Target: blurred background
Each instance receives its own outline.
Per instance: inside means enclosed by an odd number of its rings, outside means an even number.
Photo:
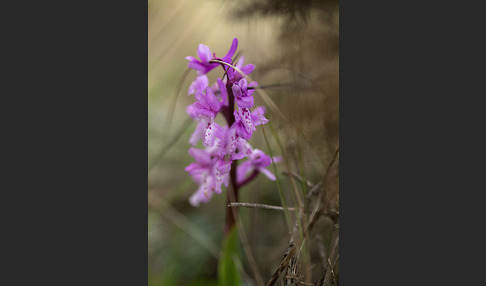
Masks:
[[[311,285],[323,285],[319,281],[328,281],[328,285],[338,285],[339,275],[339,168],[339,1],[250,0],[246,1],[148,0],[148,275],[149,285],[217,285],[217,267],[222,245],[226,202],[225,190],[222,195],[215,195],[209,203],[196,208],[189,205],[188,199],[198,187],[183,169],[194,160],[188,153],[190,145],[188,141],[196,125],[185,112],[185,107],[194,102],[193,96],[187,96],[188,87],[196,75],[195,70],[188,73],[186,56],[197,56],[197,47],[202,42],[220,57],[225,55],[235,37],[239,39],[238,51],[245,56],[245,63],[253,63],[257,68],[250,76],[263,88],[261,93],[254,92],[255,104],[267,106],[266,116],[272,124],[258,127],[250,141],[252,146],[274,156],[282,156],[284,160],[276,165],[280,186],[262,175],[240,190],[240,201],[282,206],[283,199],[289,207],[298,206],[299,198],[310,197],[304,201],[307,217],[317,202],[324,207],[311,231],[300,259],[297,281]],[[289,244],[290,230],[283,211],[251,208],[240,208],[242,228],[248,239],[248,245],[264,284],[268,281],[281,262]],[[258,285],[245,254],[242,250],[239,268],[245,285]],[[210,85],[222,74],[218,69],[209,74]],[[307,196],[315,184],[314,194]],[[269,105],[269,101],[275,104],[273,109]],[[297,215],[291,214],[292,222]]]

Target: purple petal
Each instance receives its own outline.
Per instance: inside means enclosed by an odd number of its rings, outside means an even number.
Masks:
[[[208,79],[206,75],[201,75],[197,77],[196,78],[192,83],[189,88],[188,93],[189,95],[194,94],[200,92],[202,92],[208,87],[209,83]]]
[[[198,162],[202,164],[207,165],[211,163],[211,159],[209,154],[204,150],[191,147],[189,150],[189,154]]]
[[[241,67],[241,71],[247,75],[251,73],[255,68],[256,67],[252,64],[249,64],[247,65],[242,68]]]
[[[216,170],[215,173],[215,185],[214,192],[218,193],[219,195],[222,192],[221,187],[221,186],[223,183],[225,173],[224,175],[220,170]]]
[[[217,112],[218,112],[221,106],[221,104],[215,95],[212,89],[208,87],[206,89],[206,98],[207,102],[211,108],[212,111]]]
[[[238,83],[238,85],[242,88],[240,89],[244,92],[246,92],[248,84],[247,80],[244,78],[242,78]]]
[[[211,59],[211,53],[210,48],[203,44],[200,44],[197,51],[198,55],[201,60],[203,64],[207,65],[208,64],[210,59]]]
[[[258,126],[259,125],[268,123],[268,119],[264,117],[265,109],[264,107],[260,106],[256,108],[255,108],[251,115],[252,121],[253,119],[254,126]]]
[[[233,154],[235,151],[238,145],[239,137],[236,131],[235,125],[234,125],[230,128],[227,130],[225,138],[226,142],[226,154]]]
[[[241,70],[242,67],[244,63],[245,56],[243,54],[238,61],[236,65],[237,68]]]
[[[276,156],[272,158],[272,161],[275,163],[279,162],[283,159],[282,158],[281,156]]]
[[[249,84],[248,83],[248,87],[253,87],[258,86],[258,83],[254,81],[252,82]],[[248,89],[247,91],[247,95],[250,96],[254,93],[255,89]]]
[[[194,146],[198,144],[197,143],[199,140],[204,138],[205,132],[204,124],[203,122],[199,122],[189,141],[190,144]]]
[[[197,191],[191,196],[189,200],[190,204],[196,207],[201,203],[208,203],[211,198],[213,194],[213,193],[210,188],[214,188],[214,181],[212,177],[211,176],[207,176],[201,184]]]
[[[191,163],[191,164],[186,167],[185,166],[185,171],[190,172],[196,169],[201,168],[201,165],[198,163]]]
[[[255,130],[257,130],[256,129],[253,124],[253,120],[251,118],[251,114],[249,109],[247,108],[242,108],[239,110],[239,114],[247,132],[249,133]]]
[[[237,152],[239,153],[233,153],[230,158],[232,160],[239,160],[245,157],[245,154],[241,152]]]
[[[231,79],[229,80],[234,79],[235,75],[233,74],[235,73],[233,68],[228,68],[227,73],[229,79]]]
[[[270,165],[271,163],[271,158],[265,154],[261,150],[255,149],[250,159],[253,162],[251,163],[257,167],[266,167]]]
[[[222,172],[223,174],[230,173],[228,172],[232,169],[231,168],[232,161],[229,160],[227,161],[223,159],[219,159],[217,163],[216,168]]]
[[[237,182],[240,183],[244,180],[247,174],[253,170],[253,168],[250,161],[245,161],[237,167]]]
[[[237,98],[241,97],[242,95],[240,86],[236,85],[238,84],[233,84],[232,89],[234,97]]]
[[[209,106],[206,106],[200,103],[201,102],[197,102],[193,104],[193,108],[194,107],[199,118],[203,118],[203,119],[207,118],[211,119],[215,117],[215,116],[214,112],[209,109]]]
[[[217,80],[218,86],[221,92],[222,100],[223,105],[228,106],[228,94],[225,85],[221,79],[219,77]]]
[[[198,70],[198,74],[203,71],[204,71],[204,65],[198,61],[194,61],[196,62],[190,62],[188,63],[188,67],[195,70]]]
[[[251,139],[252,135],[252,132],[247,132],[244,125],[241,123],[240,123],[236,125],[236,131],[238,135],[242,138],[247,140]]]
[[[188,172],[192,177],[195,183],[196,182],[197,184],[201,184],[208,173],[208,170],[209,169],[200,167],[193,170],[188,171]]]
[[[237,98],[237,103],[240,108],[249,108],[253,107],[254,103],[254,98],[251,96],[243,96],[245,97],[241,97]]]
[[[227,54],[223,57],[223,61],[228,62],[226,63],[230,63],[232,62],[232,58],[235,53],[237,49],[238,43],[238,39],[236,38],[234,38],[232,42],[232,44]]]
[[[213,146],[215,135],[217,132],[217,128],[218,124],[213,121],[209,122],[208,122],[206,126],[206,130],[203,145],[206,146]]]
[[[198,191],[202,189],[202,186],[200,186],[198,190],[190,197],[189,201],[192,206],[197,207],[198,207],[201,201],[200,198],[200,191]]]
[[[259,168],[259,171],[268,177],[270,180],[275,181],[276,179],[273,173],[268,170],[269,169],[263,168]]]
[[[186,107],[186,112],[192,119],[196,119],[197,117],[196,111],[195,110],[193,106],[191,105],[190,105]]]

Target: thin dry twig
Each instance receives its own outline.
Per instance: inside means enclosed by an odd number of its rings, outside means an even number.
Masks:
[[[284,211],[285,209],[285,208],[278,206],[270,205],[255,203],[248,203],[236,202],[232,202],[228,204],[228,207],[240,207],[257,208],[270,209],[275,210],[279,210]],[[297,208],[289,207],[288,206],[287,210],[291,211],[295,211],[296,209]]]

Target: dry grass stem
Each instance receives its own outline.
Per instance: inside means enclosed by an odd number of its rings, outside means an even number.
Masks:
[[[229,204],[228,203],[228,207],[240,207],[257,208],[268,209],[285,211],[285,208],[278,206],[262,204],[254,203],[245,203],[237,202],[233,202]],[[297,208],[289,207],[286,209],[290,211],[295,211],[296,209]]]

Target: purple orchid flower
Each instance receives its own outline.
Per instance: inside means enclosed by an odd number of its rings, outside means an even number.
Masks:
[[[196,138],[199,137],[200,131],[201,133],[201,128],[205,128],[204,146],[212,146],[214,141],[215,136],[218,131],[221,127],[216,123],[215,123],[214,119],[219,111],[223,104],[218,99],[210,87],[206,88],[206,93],[196,93],[195,97],[197,101],[192,105],[193,111],[202,122],[204,127],[198,126]]]
[[[233,94],[236,99],[237,105],[241,108],[252,108],[254,104],[254,99],[252,95],[250,94],[252,94],[254,90],[248,90],[248,84],[246,79],[242,78],[238,82],[233,84],[232,88]],[[252,82],[253,86],[257,85],[257,83],[256,82]]]
[[[247,174],[251,172],[255,169],[267,176],[270,180],[275,181],[275,177],[273,173],[266,168],[271,164],[272,158],[264,153],[264,152],[258,149],[252,149],[251,146],[242,152],[249,155],[247,160],[237,167],[237,182],[239,183],[243,182]],[[277,162],[282,159],[279,157],[274,157],[272,161]]]
[[[217,63],[210,63],[208,62],[212,59],[210,48],[203,44],[200,44],[197,51],[198,57],[202,60],[199,60],[191,56],[186,57],[187,60],[189,60],[188,67],[192,69],[197,70],[198,75],[204,75],[206,74],[213,69],[219,66],[219,64]]]
[[[236,128],[238,135],[244,139],[249,140],[252,136],[253,132],[257,129],[254,127],[269,122],[264,116],[265,109],[262,107],[258,107],[251,113],[249,108],[241,108],[237,111],[234,112]]]
[[[218,58],[206,45],[200,44],[197,51],[199,59],[190,56],[185,58],[189,60],[188,67],[197,71],[197,76],[188,89],[188,95],[194,95],[196,102],[186,108],[188,115],[198,123],[196,129],[188,142],[194,146],[201,140],[205,149],[189,148],[189,154],[197,161],[184,168],[199,186],[195,193],[189,199],[191,205],[196,206],[200,204],[209,202],[214,193],[222,193],[222,185],[229,186],[230,172],[235,172],[236,180],[235,185],[236,189],[239,183],[252,180],[257,173],[262,173],[272,180],[276,178],[267,168],[273,159],[276,163],[280,158],[271,158],[258,149],[253,149],[247,140],[251,139],[256,126],[267,123],[268,119],[264,116],[265,108],[260,106],[250,110],[254,106],[253,87],[258,86],[257,82],[248,83],[243,75],[251,73],[255,67],[251,64],[244,65],[244,55],[239,59],[234,68],[220,64],[226,73],[211,86],[206,74],[220,65],[211,61],[216,60],[231,64],[238,45],[238,39],[234,38],[228,53],[222,58]],[[220,126],[215,120],[220,112],[228,122],[234,122],[231,126]],[[245,157],[249,158],[234,170],[230,171],[234,161]],[[246,178],[247,174],[254,171],[255,174],[250,177]],[[230,106],[229,101],[236,103]]]
[[[204,116],[210,118],[215,118],[221,107],[222,103],[218,99],[211,88],[207,87],[206,89],[206,93],[196,93],[195,97],[197,101],[193,105],[194,110],[196,114],[200,117]]]
[[[205,44],[200,44],[197,51],[198,57],[201,59],[199,60],[191,56],[186,57],[187,60],[189,60],[188,67],[192,69],[197,70],[198,75],[204,75],[220,65],[217,63],[208,63],[213,58],[220,59],[216,57],[214,53],[212,57],[210,49]],[[237,48],[238,42],[237,38],[234,38],[231,46],[228,52],[221,60],[228,63],[231,63],[231,60]]]

